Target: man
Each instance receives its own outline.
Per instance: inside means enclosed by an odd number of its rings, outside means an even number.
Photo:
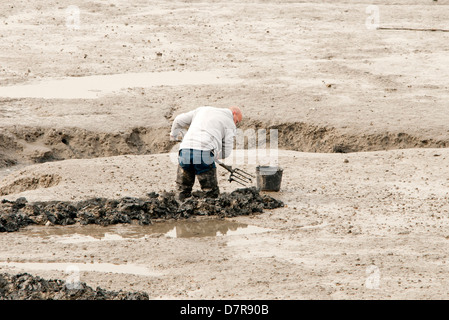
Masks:
[[[178,137],[185,132],[185,128],[189,127],[182,139],[179,150],[177,176],[178,199],[181,201],[191,196],[192,188],[197,177],[205,197],[217,197],[219,194],[219,190],[216,170],[215,159],[222,159],[226,158],[231,154],[236,133],[236,126],[242,119],[242,113],[239,107],[234,106],[227,108],[218,108],[205,106],[177,116],[172,125],[170,136],[170,140],[175,141],[179,141]]]

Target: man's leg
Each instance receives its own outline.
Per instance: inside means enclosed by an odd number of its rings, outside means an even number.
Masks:
[[[197,174],[198,180],[200,184],[205,197],[214,198],[218,197],[219,193],[220,193],[218,185],[217,175],[216,171],[216,167],[214,167],[207,171],[199,174]]]
[[[184,169],[179,165],[178,165],[176,182],[178,191],[178,199],[181,201],[191,196],[192,187],[193,187],[195,180],[195,172],[192,170],[188,170]]]

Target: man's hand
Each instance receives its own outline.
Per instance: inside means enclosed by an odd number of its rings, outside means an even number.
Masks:
[[[182,141],[182,140],[184,136],[184,132],[180,131],[176,136],[171,133],[170,134],[170,141]]]

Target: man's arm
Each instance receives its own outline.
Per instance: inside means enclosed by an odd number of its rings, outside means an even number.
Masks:
[[[170,140],[174,141],[178,140],[178,135],[185,130],[185,128],[189,126],[191,123],[196,110],[192,110],[192,111],[185,113],[180,114],[177,116],[175,118],[172,125],[170,135]]]

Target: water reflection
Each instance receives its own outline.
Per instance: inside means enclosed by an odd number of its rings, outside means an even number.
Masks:
[[[163,236],[171,238],[213,237],[239,235],[257,233],[270,231],[270,229],[225,220],[211,219],[205,220],[185,220],[157,222],[152,225],[147,226],[133,225],[116,225],[104,227],[96,225],[90,225],[82,226],[78,225],[68,226],[52,226],[48,227],[40,226],[32,226],[25,228],[17,232],[24,235],[44,238],[64,243],[74,243],[94,241],[114,241],[132,239],[141,239],[150,236]]]

